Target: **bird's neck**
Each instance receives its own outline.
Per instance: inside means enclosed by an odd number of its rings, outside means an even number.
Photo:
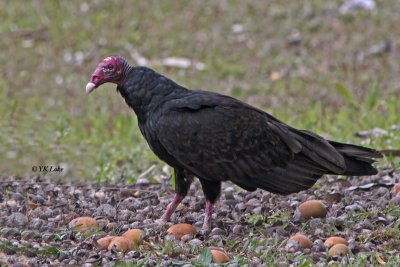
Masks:
[[[118,85],[117,89],[124,98],[126,103],[134,110],[140,122],[146,120],[151,110],[152,110],[174,95],[186,92],[188,90],[176,84],[176,83],[162,75],[146,67],[132,67],[126,75],[127,79],[122,85]]]

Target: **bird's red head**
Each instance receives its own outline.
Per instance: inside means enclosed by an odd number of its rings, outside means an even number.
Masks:
[[[101,61],[96,68],[91,76],[90,80],[86,87],[86,92],[89,93],[101,85],[105,83],[110,82],[117,84],[123,83],[125,77],[124,72],[124,64],[127,64],[123,58],[119,56],[109,56]]]

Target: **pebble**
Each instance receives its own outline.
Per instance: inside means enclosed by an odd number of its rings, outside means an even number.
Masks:
[[[364,244],[364,246],[367,250],[371,251],[375,251],[376,249],[376,245],[371,242],[368,242]]]
[[[30,198],[33,203],[43,205],[45,202],[46,201],[44,197],[40,195],[31,195]]]
[[[355,239],[354,238],[350,238],[346,241],[348,241],[348,246],[350,249],[351,250],[355,249],[357,244],[356,243]]]
[[[148,267],[152,267],[157,265],[157,262],[155,260],[151,259],[149,259],[146,265]]]
[[[355,204],[349,205],[345,207],[345,210],[348,211],[359,211],[363,210],[363,207],[360,205],[356,203]]]
[[[246,202],[247,207],[248,206],[253,207],[259,207],[261,203],[260,200],[253,198],[249,200]]]
[[[244,211],[246,208],[247,207],[246,204],[241,202],[242,203],[238,203],[235,207],[235,209],[242,211]]]
[[[317,228],[315,227],[320,226],[322,221],[321,218],[313,218],[309,220],[309,224],[311,228]]]
[[[53,216],[53,209],[50,208],[45,206],[39,206],[30,212],[29,215],[33,218],[39,218],[45,220]]]
[[[203,221],[198,221],[196,222],[192,225],[196,228],[201,228],[203,224]]]
[[[214,235],[212,236],[208,239],[218,241],[222,240],[222,237],[219,235]]]
[[[317,240],[314,240],[311,250],[314,251],[318,252],[320,251],[324,251],[325,249],[324,245],[324,241],[320,239],[315,239]]]
[[[27,265],[23,263],[19,262],[15,263],[12,264],[8,266],[10,267],[27,267]]]
[[[232,230],[233,233],[235,234],[239,234],[241,232],[242,226],[238,224],[234,226]]]
[[[32,229],[40,229],[45,223],[45,221],[39,218],[33,218],[30,223],[29,226]]]
[[[213,228],[210,234],[210,236],[219,235],[224,235],[225,233],[225,231],[219,228]]]
[[[301,248],[301,247],[297,241],[293,240],[288,240],[288,241],[285,247],[285,251],[287,252],[291,252],[291,253],[295,252],[302,249]]]
[[[8,218],[7,222],[9,226],[25,226],[28,222],[28,217],[24,214],[20,212],[13,212]]]
[[[400,196],[396,196],[394,197],[389,201],[395,205],[400,205]]]
[[[198,247],[199,246],[202,244],[202,241],[196,238],[189,241],[189,243],[190,245]]]
[[[325,231],[323,230],[325,229],[320,228],[316,228],[314,231],[314,235],[319,236],[323,235]]]
[[[93,216],[104,216],[114,218],[116,217],[116,210],[112,205],[108,204],[101,204],[96,210]]]
[[[114,222],[112,222],[108,223],[106,226],[105,224],[105,229],[108,231],[114,231],[118,228],[118,224]]]
[[[181,240],[182,242],[186,242],[193,239],[194,236],[191,234],[187,234],[183,236],[182,235]]]
[[[134,217],[135,217],[135,213],[133,211],[127,210],[120,210],[118,213],[118,219],[122,220],[120,221],[125,221],[129,222],[133,221]]]
[[[232,187],[228,187],[224,189],[224,196],[226,200],[231,200],[235,199],[234,195],[235,189]]]
[[[24,200],[24,196],[20,193],[16,192],[18,193],[13,193],[11,194],[11,198],[17,201],[22,201]]]
[[[390,195],[390,190],[388,188],[384,187],[380,187],[374,192],[374,196],[377,198],[380,197],[384,197]]]
[[[125,257],[128,258],[133,258],[135,259],[140,258],[141,255],[139,251],[133,250],[134,251],[130,251],[125,254]]]
[[[149,183],[148,179],[144,178],[139,178],[136,183],[137,184],[144,185],[149,184]]]
[[[133,197],[129,197],[129,198],[124,199],[119,206],[120,209],[125,209],[133,211],[140,208],[141,204],[141,202],[137,199]]]
[[[251,261],[251,264],[254,266],[260,266],[261,264],[261,260],[259,258],[255,257],[253,257]]]
[[[263,252],[265,249],[265,247],[263,246],[259,246],[255,248],[254,252],[258,254]]]

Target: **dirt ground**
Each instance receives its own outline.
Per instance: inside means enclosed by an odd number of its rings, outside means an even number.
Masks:
[[[212,231],[206,236],[202,234],[178,240],[166,235],[166,229],[170,224],[161,229],[154,223],[161,215],[173,194],[168,183],[150,184],[143,178],[137,185],[115,184],[103,185],[89,184],[56,183],[35,178],[28,179],[5,176],[0,183],[0,234],[1,264],[25,263],[34,266],[57,265],[104,265],[114,263],[128,263],[134,266],[152,266],[195,265],[201,248],[212,246],[223,247],[232,259],[228,266],[240,266],[246,263],[252,266],[275,264],[295,263],[298,259],[320,266],[336,263],[356,262],[361,254],[372,266],[377,264],[376,259],[398,260],[399,243],[399,213],[400,197],[395,197],[391,187],[400,181],[400,173],[392,170],[382,170],[376,176],[341,179],[330,177],[324,178],[312,189],[285,197],[258,190],[252,193],[246,192],[230,184],[226,184],[215,210]],[[106,235],[116,235],[133,228],[141,228],[146,234],[146,239],[152,247],[142,246],[135,250],[124,254],[98,248],[96,240]],[[194,183],[187,198],[183,201],[183,205],[172,217],[172,223],[188,223],[200,230],[202,222],[204,202],[199,183]],[[310,199],[321,199],[328,209],[327,217],[301,221],[295,215],[298,204]],[[324,240],[331,235],[340,235],[348,241],[351,254],[345,257],[329,257],[323,245]],[[97,220],[97,227],[92,231],[84,233],[73,231],[67,225],[77,216],[91,216]],[[288,246],[287,239],[297,232],[305,233],[313,243],[310,249]],[[274,260],[267,257],[274,250]]]

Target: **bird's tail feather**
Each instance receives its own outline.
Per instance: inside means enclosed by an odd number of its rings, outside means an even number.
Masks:
[[[271,192],[285,195],[307,189],[313,186],[320,177],[328,171],[326,169],[312,162],[312,160],[301,154],[297,154],[294,160],[284,167],[275,167],[264,175],[256,178],[253,181],[258,187]]]
[[[275,167],[260,177],[251,179],[255,186],[269,191],[275,193],[286,195],[288,194],[305,190],[313,186],[317,180],[325,174],[339,174],[353,176],[372,175],[377,173],[377,170],[371,165],[374,161],[374,158],[378,158],[383,157],[381,153],[375,150],[359,146],[335,142],[329,141],[329,142],[343,158],[345,163],[345,171],[340,173],[335,173],[325,167],[302,153],[296,154],[294,159],[289,164],[284,167]]]
[[[314,133],[304,130],[292,129],[291,133],[293,134],[296,139],[301,143],[302,147],[301,153],[312,160],[314,164],[317,164],[335,173],[339,173],[343,172],[345,168],[345,164],[344,160],[342,156],[330,143],[330,142],[319,136]]]
[[[355,145],[342,143],[332,141],[328,141],[344,158],[346,166],[346,169],[343,175],[361,176],[364,175],[373,175],[377,173],[377,171],[371,164],[375,162],[374,158],[382,158],[382,153],[376,150]]]

